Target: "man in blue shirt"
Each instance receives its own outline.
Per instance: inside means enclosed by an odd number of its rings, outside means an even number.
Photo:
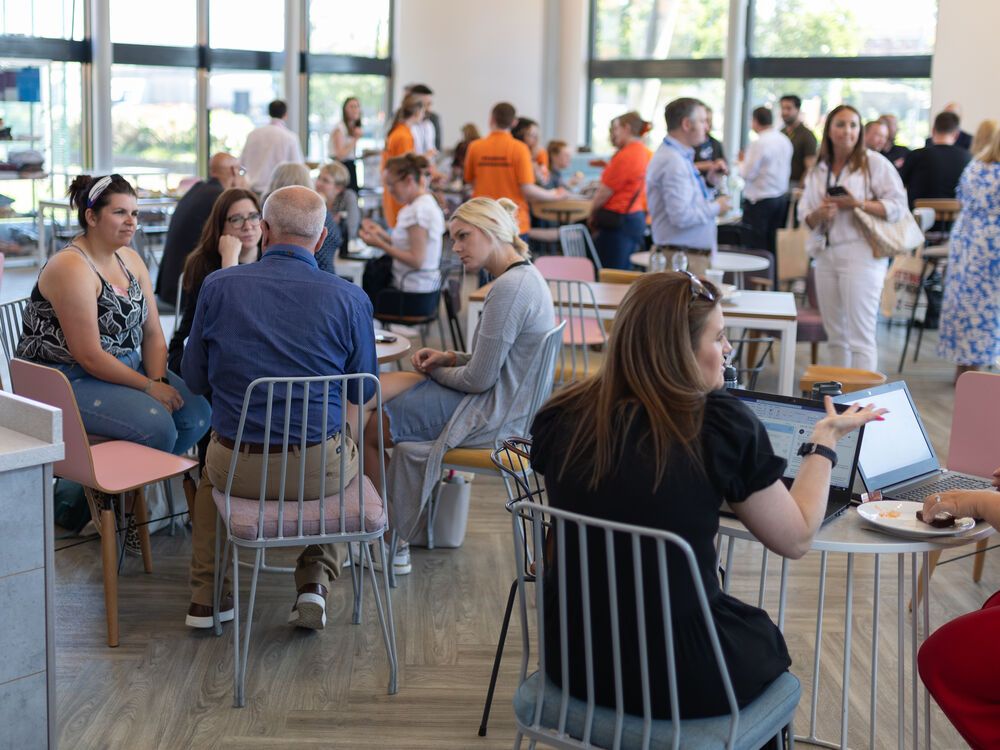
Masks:
[[[192,602],[186,621],[190,627],[211,628],[216,520],[218,515],[212,496],[213,488],[225,488],[247,385],[258,377],[301,377],[378,372],[371,303],[360,288],[319,269],[314,256],[326,237],[324,226],[326,208],[320,195],[305,187],[292,186],[272,192],[263,208],[263,255],[260,261],[211,273],[204,282],[182,362],[182,375],[194,393],[212,392],[212,435],[192,515],[193,539],[191,574]],[[327,450],[325,493],[332,496],[340,490],[340,451],[347,451],[345,484],[357,474],[357,449],[349,437],[340,435],[341,414],[340,387],[330,387],[326,435],[322,434],[323,387],[310,390],[304,497],[311,500],[319,496],[322,450]],[[311,545],[298,558],[295,575],[298,596],[288,621],[300,627],[324,628],[327,586],[339,576],[343,559],[339,545]],[[259,498],[266,414],[266,389],[256,389],[249,408],[233,479],[232,496]],[[267,499],[280,497],[281,436],[284,430],[285,402],[276,389],[272,419],[268,466]],[[297,498],[299,489],[298,453],[290,450],[284,497]],[[301,431],[301,393],[294,394],[289,436]],[[219,617],[225,621],[232,619],[232,600],[223,603]],[[374,385],[369,385],[362,400],[349,392],[350,401],[365,403],[374,393]]]
[[[682,249],[688,256],[690,271],[702,274],[709,266],[710,257],[717,245],[716,217],[730,209],[729,197],[723,195],[714,200],[694,165],[695,147],[705,142],[708,133],[706,105],[694,98],[680,98],[669,103],[664,110],[668,133],[650,161],[646,177],[648,207],[651,218],[653,243],[669,254]]]

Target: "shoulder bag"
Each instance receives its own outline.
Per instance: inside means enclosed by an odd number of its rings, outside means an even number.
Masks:
[[[591,217],[591,224],[598,229],[616,229],[622,226],[624,222],[626,214],[608,210],[602,207],[592,212]],[[644,181],[640,181],[639,187],[634,194],[627,205],[626,210],[631,207],[641,192],[644,186]]]
[[[910,212],[906,211],[898,221],[894,222],[866,213],[861,207],[854,207],[853,214],[870,246],[874,258],[893,257],[900,254],[907,254],[924,244],[924,236]],[[866,195],[870,193],[870,174],[866,163]],[[877,199],[872,192],[873,199]]]

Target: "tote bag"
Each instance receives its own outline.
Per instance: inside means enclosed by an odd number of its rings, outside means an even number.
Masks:
[[[808,240],[811,233],[807,226],[803,223],[798,227],[794,227],[793,219],[796,201],[791,199],[785,228],[778,228],[776,235],[776,263],[777,277],[779,284],[783,282],[806,277],[808,272],[809,258],[807,247]]]
[[[874,258],[885,258],[908,253],[924,244],[924,236],[911,213],[907,211],[899,221],[891,222],[864,212],[859,206],[853,209],[855,219],[871,248]]]

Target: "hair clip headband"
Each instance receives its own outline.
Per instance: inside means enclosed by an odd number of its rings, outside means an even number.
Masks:
[[[89,192],[87,206],[91,209],[100,196],[111,183],[112,181],[112,176],[108,175],[97,180],[91,188]]]

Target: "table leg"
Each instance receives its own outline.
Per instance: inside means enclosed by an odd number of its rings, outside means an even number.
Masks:
[[[820,665],[822,646],[823,618],[825,599],[825,587],[827,564],[827,551],[821,552],[820,572],[814,657],[813,664],[813,676],[810,715],[810,730],[808,738],[801,738],[807,741],[816,742],[816,721],[818,701]]]
[[[796,328],[797,324],[794,320],[781,326],[779,330],[779,343],[780,347],[779,364],[780,369],[779,375],[778,394],[793,396],[793,388],[795,369],[795,362]]]
[[[878,657],[879,614],[880,594],[880,555],[876,554],[874,558],[873,601],[873,614],[871,670],[870,715],[869,748],[875,748],[875,738],[877,722],[877,709]]]
[[[44,265],[46,257],[45,226],[45,210],[41,204],[37,209],[36,228],[38,239],[38,247],[36,257],[40,269]]]
[[[786,604],[786,600],[788,573],[788,559],[782,556],[781,571],[781,579],[779,595],[778,627],[780,632],[784,633],[784,624]]]
[[[918,678],[916,666],[918,630],[918,617],[916,611],[911,618],[911,682],[913,749],[918,750],[919,746]],[[917,564],[917,553],[912,553],[911,558],[911,590],[916,592],[918,579]],[[902,649],[899,657],[902,659]]]
[[[905,568],[905,555],[901,554],[897,557],[898,572],[897,591],[897,642],[898,646],[897,671],[897,726],[898,746],[899,750],[903,750],[905,746],[905,702],[904,698],[905,692],[905,681],[903,653],[905,646],[904,606]]]
[[[929,625],[929,589],[930,577],[929,556],[931,553],[924,552],[923,555],[923,561],[922,570],[925,596],[923,603],[923,616],[924,638],[928,637],[930,632]],[[931,729],[930,696],[925,684],[923,688],[924,700],[925,747],[929,749],[931,746]],[[916,658],[913,664],[914,673],[918,674]]]
[[[758,599],[758,608],[764,609],[764,603],[766,588],[766,579],[768,567],[768,553],[767,548],[762,546],[762,559],[760,577]]]
[[[846,748],[848,744],[849,687],[850,683],[850,662],[852,635],[854,558],[854,553],[847,553],[847,571],[845,623],[844,655],[842,681],[841,734],[841,747]]]

